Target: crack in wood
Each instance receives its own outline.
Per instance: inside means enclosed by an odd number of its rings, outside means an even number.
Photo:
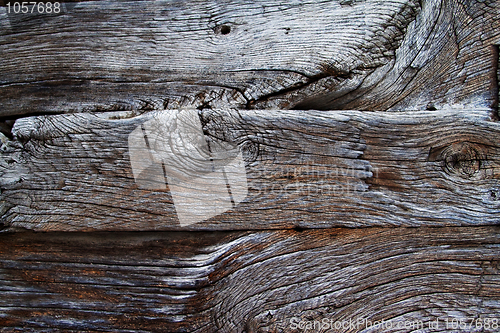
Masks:
[[[500,92],[499,88],[500,76],[500,58],[499,45],[492,45],[493,61],[493,68],[494,68],[492,80],[492,93],[495,98],[492,104],[492,108],[496,111],[493,117],[496,121],[500,120],[500,112],[499,108]]]

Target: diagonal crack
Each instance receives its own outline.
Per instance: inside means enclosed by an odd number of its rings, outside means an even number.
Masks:
[[[273,97],[284,95],[290,92],[297,91],[313,84],[325,78],[332,77],[342,79],[347,79],[352,77],[352,72],[340,72],[330,67],[325,66],[324,71],[318,74],[312,76],[308,76],[302,73],[301,74],[308,78],[306,82],[299,82],[288,87],[263,95],[258,98],[254,99],[249,99],[246,105],[246,109],[251,109],[254,104],[265,101]]]

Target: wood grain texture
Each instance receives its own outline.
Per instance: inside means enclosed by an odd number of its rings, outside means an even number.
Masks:
[[[276,2],[266,0],[148,1],[90,1],[63,3],[60,14],[13,14],[0,4],[0,232],[0,332],[110,331],[115,332],[498,332],[500,305],[499,251],[500,247],[500,127],[496,114],[499,96],[500,1],[488,0],[315,0]],[[232,209],[203,215],[202,197],[216,202],[221,192]],[[184,211],[211,217],[201,222],[183,223],[179,201],[185,195]],[[206,184],[225,184],[219,193],[191,185],[202,170]],[[171,122],[179,108],[190,108],[194,123]],[[364,321],[401,324],[405,327],[371,327]],[[243,169],[249,190],[235,176]],[[15,232],[26,231],[86,231],[41,233]],[[187,127],[199,125],[198,138]],[[446,326],[464,320],[467,327]],[[380,111],[315,111],[311,109]]]
[[[0,116],[14,116],[22,114],[131,110],[139,112],[184,107],[210,108],[228,107],[263,109],[338,109],[383,110],[439,109],[451,106],[495,109],[499,93],[495,86],[496,62],[492,46],[500,44],[499,1],[432,0],[350,1],[324,1],[314,0],[277,3],[270,1],[192,1],[95,1],[63,4],[61,14],[9,14],[6,7],[0,7],[0,50],[2,57],[0,68]]]
[[[476,318],[498,318],[500,310],[500,287],[499,264],[500,231],[498,227],[448,228],[388,228],[342,229],[295,231],[156,233],[60,233],[37,234],[25,233],[0,235],[0,325],[5,333],[17,330],[43,332],[58,331],[172,332],[305,332],[290,325],[297,320],[309,321],[326,319],[336,321],[363,318],[373,321],[413,322],[420,321],[426,326],[423,330],[374,328],[370,329],[308,330],[318,332],[497,332],[498,329],[447,330],[443,325],[445,319]],[[429,322],[438,319],[441,323],[438,329],[428,329]]]
[[[135,181],[130,162],[128,138],[131,132],[145,122],[169,111],[154,112],[131,118],[121,118],[124,114],[78,114],[21,118],[14,125],[15,140],[4,139],[0,177],[2,212],[1,220],[6,230],[27,229],[45,231],[130,230],[229,230],[379,226],[495,225],[499,222],[500,202],[500,124],[490,120],[489,110],[397,112],[231,110],[199,110],[205,138],[215,144],[224,144],[236,146],[244,157],[248,191],[246,198],[234,208],[205,221],[186,226],[180,226],[168,187],[161,189],[142,189]],[[199,194],[186,189],[194,199]],[[191,163],[188,155],[182,163]]]

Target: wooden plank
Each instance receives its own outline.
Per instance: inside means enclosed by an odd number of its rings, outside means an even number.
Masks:
[[[480,324],[488,319],[498,319],[500,311],[500,281],[498,256],[500,244],[500,228],[495,227],[399,228],[335,229],[298,231],[290,230],[249,232],[91,233],[21,233],[0,235],[0,324],[6,332],[18,329],[33,331],[102,331],[151,332],[305,332],[295,326],[326,319],[330,323],[361,320],[409,323],[423,323],[425,332],[498,332],[497,326],[481,330]],[[397,331],[380,328],[365,329],[363,321],[360,327],[329,331],[356,332],[378,332]],[[445,327],[446,321],[467,320],[470,329],[453,330]],[[429,329],[429,323],[439,320],[439,327]],[[416,332],[420,330],[406,328],[397,332]]]
[[[45,231],[128,230],[228,230],[386,226],[497,225],[500,209],[500,124],[490,120],[491,111],[465,110],[402,112],[229,110],[188,111],[198,119],[201,135],[191,140],[171,117],[179,113],[173,110],[148,113],[138,117],[122,118],[126,113],[96,114],[78,114],[21,118],[15,123],[13,140],[4,139],[0,177],[2,212],[1,222],[7,230],[27,229]],[[138,155],[146,166],[160,171],[159,187],[143,185],[132,168],[131,159],[137,158],[129,146],[130,138],[139,130],[149,135],[138,138],[171,152],[162,160],[147,157],[150,152],[143,143],[145,155]],[[246,193],[231,206],[227,195],[234,183],[227,168],[233,160],[218,157],[218,147],[232,147],[234,160],[240,152]],[[197,221],[183,222],[180,212],[181,208],[203,217]],[[206,144],[206,140],[213,149],[204,162],[196,155]],[[201,190],[190,181],[206,174]],[[207,217],[206,212],[212,200],[217,212]],[[147,123],[156,125],[160,134],[151,133]],[[206,165],[220,171],[212,173],[202,171]],[[177,165],[180,177],[169,173]],[[172,188],[173,184],[182,189],[176,195]]]
[[[456,0],[324,1],[314,0],[279,3],[267,1],[193,1],[98,1],[63,3],[59,14],[9,14],[7,7],[0,7],[0,52],[2,56],[0,67],[0,116],[49,113],[130,110],[139,112],[181,107],[206,108],[234,107],[260,109],[330,109],[387,110],[441,109],[452,105],[471,108],[495,108],[499,93],[495,86],[496,61],[492,46],[500,44],[500,10],[498,1],[474,1]]]

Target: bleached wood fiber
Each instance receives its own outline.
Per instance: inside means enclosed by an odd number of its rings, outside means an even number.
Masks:
[[[2,210],[2,224],[11,230],[22,228],[44,231],[126,230],[229,230],[382,226],[434,226],[457,225],[472,226],[497,224],[500,211],[500,129],[488,110],[464,110],[401,112],[238,110],[198,110],[205,138],[212,146],[223,145],[235,147],[243,156],[248,190],[246,197],[235,207],[207,220],[185,226],[180,225],[166,180],[162,177],[163,187],[149,189],[141,187],[134,177],[128,139],[131,132],[155,117],[154,113],[123,119],[128,113],[82,114],[32,117],[19,119],[14,128],[14,139],[3,144],[0,178]],[[202,202],[203,191],[186,189],[194,212]],[[180,167],[194,164],[197,160],[187,155],[182,157]],[[166,110],[156,114],[173,112]]]
[[[27,114],[127,110],[138,112],[186,107],[203,108],[233,107],[259,109],[291,109],[424,110],[450,107],[495,108],[499,92],[495,85],[496,62],[493,45],[500,44],[499,1],[431,0],[349,1],[294,1],[283,3],[268,1],[201,1],[95,1],[64,4],[61,14],[6,14],[6,7],[0,7],[0,51],[3,57],[0,66],[0,117]]]

